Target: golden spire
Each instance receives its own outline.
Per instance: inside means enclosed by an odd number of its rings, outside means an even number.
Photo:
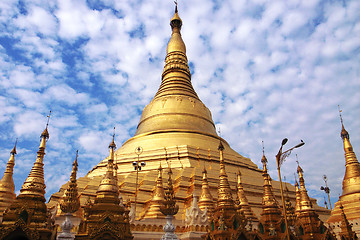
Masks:
[[[267,159],[264,153],[262,158],[261,161],[263,165],[263,175],[262,173],[264,180],[264,189],[263,200],[262,205],[263,203],[263,208],[271,207],[274,208],[279,208],[279,205],[275,198],[274,194],[273,193],[271,179],[268,173],[267,166]],[[280,214],[281,214],[280,208],[279,210]]]
[[[177,94],[194,97],[194,98],[199,99],[193,88],[191,82],[191,76],[188,64],[186,53],[186,49],[185,44],[181,36],[182,21],[178,14],[177,8],[176,6],[175,12],[170,22],[170,25],[172,29],[172,34],[167,46],[167,55],[165,59],[165,64],[162,76],[162,82],[160,87],[155,97],[155,98],[166,95],[170,95]]]
[[[313,209],[313,206],[307,193],[306,187],[305,186],[305,182],[303,176],[303,171],[298,162],[298,165],[297,172],[299,175],[300,193],[300,207],[301,211],[305,211],[311,209]]]
[[[4,211],[14,200],[16,196],[17,195],[13,192],[15,191],[15,187],[13,179],[13,170],[15,163],[15,154],[17,154],[16,150],[16,146],[17,140],[15,144],[15,145],[11,152],[10,153],[10,157],[7,164],[4,174],[1,180],[0,181],[0,215],[1,217]]]
[[[296,178],[296,175],[295,177],[295,188],[296,196],[295,211],[296,216],[298,215],[301,209],[301,205],[300,203],[301,201],[300,190],[298,182]]]
[[[237,196],[239,200],[239,204],[241,207],[240,209],[243,213],[246,219],[252,220],[256,219],[256,218],[250,206],[245,194],[242,184],[241,177],[241,173],[239,169],[238,168],[237,179]]]
[[[345,175],[343,181],[343,190],[342,195],[346,195],[354,193],[360,193],[360,165],[354,152],[351,144],[350,141],[349,133],[345,130],[341,113],[341,111],[339,108],[341,123],[342,125],[341,136],[343,140],[344,149],[345,153],[345,168],[346,166]]]
[[[161,212],[160,209],[163,204],[164,200],[165,193],[164,192],[162,177],[162,171],[161,162],[160,165],[158,169],[158,176],[156,182],[155,191],[154,189],[154,194],[150,203],[150,205],[148,209],[145,214],[144,218],[164,218],[164,216]]]
[[[168,175],[168,185],[166,190],[165,191],[165,195],[164,199],[163,204],[160,208],[160,210],[165,216],[172,215],[176,215],[179,209],[179,207],[176,203],[174,191],[172,181],[172,172],[171,168],[169,168]]]
[[[191,75],[188,64],[188,60],[186,54],[186,48],[180,32],[182,26],[182,22],[176,9],[170,23],[172,30],[172,34],[167,47],[167,55],[166,55],[161,84],[153,100],[145,107],[136,131],[135,136],[151,132],[152,135],[175,130],[177,131],[194,132],[201,134],[206,134],[212,137],[218,138],[212,118],[209,109],[201,102],[193,88],[191,81]]]
[[[228,177],[225,170],[225,166],[224,159],[223,155],[224,147],[221,141],[220,142],[218,149],[220,154],[220,172],[219,181],[218,194],[218,198],[217,203],[218,207],[226,207],[233,208],[234,206],[234,202],[232,198],[232,195],[230,186],[228,181]]]
[[[78,196],[77,183],[76,179],[76,175],[78,168],[77,157],[78,159],[78,152],[77,150],[75,159],[72,165],[74,165],[73,166],[70,178],[70,182],[65,192],[61,202],[60,205],[62,212],[67,213],[72,213],[76,212],[79,208],[80,206],[80,202]]]
[[[19,196],[26,195],[35,195],[40,197],[43,198],[44,203],[45,201],[45,189],[46,187],[44,179],[44,172],[43,165],[44,167],[43,161],[45,154],[46,143],[49,138],[48,127],[51,111],[50,112],[49,116],[48,114],[48,119],[47,124],[45,129],[42,133],[40,137],[41,138],[40,143],[39,150],[37,153],[37,157],[32,169],[31,170],[28,176],[28,177],[23,184],[21,189],[20,192]]]
[[[46,187],[44,179],[44,167],[43,161],[45,153],[46,142],[49,138],[48,127],[51,111],[50,112],[45,130],[41,133],[41,140],[36,160],[27,178],[23,184],[19,194],[14,201],[10,206],[8,211],[4,213],[3,220],[3,226],[13,226],[14,222],[21,218],[21,215],[27,215],[28,217],[27,222],[32,229],[42,229],[43,234],[48,234],[50,230],[47,221],[47,209],[45,203],[45,189]]]
[[[207,209],[209,217],[211,215],[214,210],[214,201],[212,195],[211,195],[207,177],[207,172],[205,166],[204,167],[202,174],[203,174],[202,187],[201,194],[198,203],[199,208],[203,211],[205,211],[205,209]]]
[[[110,153],[108,158],[107,171],[103,179],[100,184],[96,194],[95,204],[100,203],[112,202],[118,205],[120,201],[118,197],[118,193],[117,182],[114,176],[114,152],[116,148],[116,145],[114,140],[115,136],[115,132],[113,135],[112,141],[109,145]]]

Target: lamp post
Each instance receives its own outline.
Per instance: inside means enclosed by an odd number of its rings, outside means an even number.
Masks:
[[[295,146],[283,152],[282,150],[283,146],[287,143],[288,139],[286,138],[285,137],[282,141],[281,146],[276,156],[277,168],[279,177],[281,194],[282,203],[283,211],[285,222],[285,228],[286,226],[285,233],[286,235],[288,240],[290,240],[290,235],[289,235],[287,218],[285,204],[284,200],[282,183],[280,169],[281,164],[283,163],[286,157],[288,157],[293,149],[298,148],[304,145],[305,144],[301,139],[301,142]]]
[[[330,189],[327,184],[327,181],[328,179],[326,175],[323,175],[323,179],[325,183],[325,187],[321,186],[320,190],[324,190],[328,197],[330,208],[331,211],[332,209],[330,198]]]
[[[145,167],[146,163],[145,162],[141,162],[140,164],[139,157],[140,155],[143,151],[142,146],[141,148],[140,146],[135,149],[135,152],[137,155],[138,156],[137,161],[135,161],[133,162],[134,170],[136,170],[136,185],[135,196],[134,217],[135,220],[136,216],[136,210],[137,200],[138,182],[138,176],[139,170],[140,172],[142,168]]]

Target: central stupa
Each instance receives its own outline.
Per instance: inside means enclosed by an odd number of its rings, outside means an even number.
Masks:
[[[263,180],[262,171],[248,158],[242,156],[233,150],[226,141],[217,135],[215,126],[210,111],[198,97],[191,83],[191,77],[186,54],[186,47],[180,33],[182,22],[176,10],[174,15],[170,22],[172,34],[168,44],[161,84],[153,99],[144,109],[135,135],[124,143],[115,153],[115,162],[118,167],[118,181],[120,192],[124,200],[135,201],[136,181],[137,173],[133,166],[134,161],[146,162],[146,166],[138,173],[138,192],[136,208],[136,219],[151,218],[159,217],[150,206],[155,189],[158,185],[157,176],[160,175],[158,170],[160,165],[164,168],[171,167],[174,174],[174,189],[177,202],[180,208],[179,213],[175,216],[178,221],[184,219],[185,209],[190,206],[193,194],[200,195],[203,178],[203,170],[206,169],[209,187],[212,196],[216,201],[219,175],[219,156],[218,147],[221,140],[224,147],[223,157],[231,188],[235,197],[237,181],[236,172],[241,171],[244,192],[255,215],[259,217],[262,210]],[[85,205],[89,198],[94,199],[101,180],[107,169],[107,159],[104,159],[85,176],[78,181],[81,204]],[[49,203],[50,207],[56,203],[63,194],[67,185],[63,185],[59,192],[52,195]],[[295,189],[291,184],[287,184],[291,201],[295,203]],[[280,199],[279,182],[273,182],[274,194]],[[315,205],[321,216],[329,212]]]

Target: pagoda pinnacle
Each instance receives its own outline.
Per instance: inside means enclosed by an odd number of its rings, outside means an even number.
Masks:
[[[163,186],[162,174],[162,170],[161,163],[158,169],[158,176],[156,180],[156,184],[155,187],[154,194],[150,203],[150,205],[148,209],[145,214],[144,218],[164,218],[164,215],[161,213],[160,208],[162,207],[164,200],[165,194]]]
[[[202,181],[202,185],[201,194],[198,203],[199,208],[203,211],[205,211],[206,208],[209,217],[213,212],[214,210],[214,201],[212,195],[211,195],[207,177],[207,172],[205,168],[205,166],[202,173],[203,175]]]
[[[263,208],[271,207],[275,208],[279,208],[278,202],[277,202],[273,193],[271,179],[268,173],[267,166],[267,159],[264,153],[261,161],[263,165],[263,171],[264,185],[263,204]]]
[[[110,152],[108,159],[107,170],[103,179],[100,184],[96,194],[95,204],[100,203],[112,203],[119,204],[120,201],[118,197],[118,193],[117,182],[114,176],[114,152],[116,148],[116,145],[114,139],[115,138],[115,134],[113,134],[112,142],[109,144]]]
[[[305,211],[311,209],[313,209],[313,206],[307,193],[306,187],[305,186],[305,182],[303,176],[303,171],[299,164],[298,167],[297,172],[299,175],[300,193],[300,207],[301,211]]]
[[[20,195],[36,195],[45,199],[45,189],[46,187],[44,179],[44,172],[43,165],[44,167],[43,161],[45,154],[46,143],[49,138],[49,135],[47,127],[48,127],[48,122],[46,126],[40,137],[40,144],[39,149],[37,153],[37,157],[32,169],[31,170],[20,191]]]
[[[230,185],[228,181],[228,177],[225,170],[225,166],[223,154],[224,148],[223,144],[220,142],[218,149],[219,150],[220,158],[220,172],[219,181],[218,194],[218,198],[217,203],[218,207],[227,207],[231,208],[234,207],[234,202],[232,198],[231,190]]]
[[[167,54],[165,60],[165,64],[162,76],[162,82],[160,87],[155,97],[156,98],[162,96],[177,94],[178,95],[183,95],[196,98],[198,100],[199,100],[197,95],[194,90],[191,83],[191,76],[188,64],[186,53],[186,47],[181,35],[182,20],[180,18],[176,6],[175,12],[170,22],[170,25],[172,29],[172,34],[167,46]]]
[[[0,181],[0,217],[1,217],[4,211],[14,200],[16,196],[17,195],[13,192],[15,191],[15,187],[13,179],[13,170],[15,163],[15,154],[17,154],[16,149],[16,142],[14,147],[10,153],[10,157],[7,164],[4,174],[1,180]]]
[[[80,202],[78,196],[77,183],[76,179],[76,175],[78,168],[77,157],[78,159],[78,152],[77,150],[75,159],[73,163],[73,166],[70,178],[70,182],[64,194],[64,196],[60,204],[60,207],[63,213],[72,213],[76,212],[79,208],[80,206]]]
[[[256,218],[250,206],[245,194],[242,184],[241,178],[241,174],[240,170],[238,170],[237,177],[237,195],[239,199],[239,203],[241,207],[241,210],[245,216],[246,219],[254,221]]]
[[[345,153],[345,168],[346,166],[345,175],[343,181],[343,190],[342,195],[346,195],[354,193],[360,193],[360,165],[354,152],[351,144],[349,134],[344,127],[343,120],[341,114],[341,110],[340,112],[340,116],[342,128],[341,132],[341,136],[343,140],[343,144]]]

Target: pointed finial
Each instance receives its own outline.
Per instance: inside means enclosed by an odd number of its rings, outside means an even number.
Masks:
[[[339,104],[338,106],[339,114],[341,122],[342,126],[343,125],[343,121],[341,113],[342,111],[340,108]]]
[[[261,161],[263,164],[264,165],[266,165],[267,161],[268,163],[266,156],[265,157],[264,145],[264,141],[262,141],[263,155]]]
[[[112,141],[109,145],[109,148],[115,149],[116,148],[115,139],[115,126],[114,129]]]
[[[17,137],[16,140],[14,147],[10,153],[12,155],[18,154],[17,153],[16,148],[18,139]]]
[[[297,172],[297,173],[301,173],[299,172],[303,173],[303,170],[300,166],[297,156],[297,153],[296,156],[297,160],[296,161],[298,165]]]
[[[48,121],[47,119],[46,129],[48,127],[51,115],[51,109],[48,116],[47,114]]]
[[[76,156],[74,162],[73,161],[73,166],[76,166],[77,167],[78,165],[77,160],[78,158],[78,154],[79,150],[76,151]]]
[[[218,147],[218,148],[219,151],[223,151],[224,149],[224,147],[221,140]]]
[[[342,139],[346,138],[349,139],[349,134],[346,130],[343,123],[342,113],[341,115],[342,109],[341,111],[339,104],[338,106],[340,119],[342,127],[341,133],[341,137]]]
[[[48,116],[47,114],[47,122],[45,130],[43,131],[40,137],[41,138],[45,138],[47,140],[49,138],[49,134],[47,129],[48,127],[51,115],[51,109]]]
[[[178,4],[177,0],[174,1],[175,5],[175,13],[179,12],[178,11]]]

